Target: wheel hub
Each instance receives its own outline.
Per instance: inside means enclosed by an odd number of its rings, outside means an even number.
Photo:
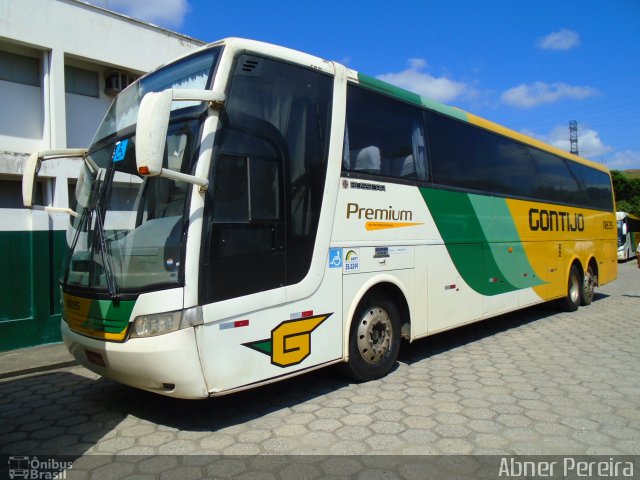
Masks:
[[[361,319],[358,328],[358,333],[357,341],[358,349],[365,361],[370,364],[378,364],[386,357],[390,350],[392,338],[392,322],[387,312],[379,306],[368,310]]]

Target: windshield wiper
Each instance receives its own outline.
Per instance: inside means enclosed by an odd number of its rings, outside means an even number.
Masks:
[[[113,273],[114,269],[111,260],[110,256],[107,251],[107,246],[102,212],[100,206],[105,196],[103,193],[107,179],[105,178],[100,186],[99,192],[83,211],[71,244],[69,256],[67,260],[65,271],[64,284],[68,282],[69,274],[74,253],[80,236],[80,232],[90,223],[94,213],[96,214],[95,224],[94,239],[97,232],[98,240],[97,247],[100,251],[103,263],[105,277],[110,298],[116,303],[119,302],[119,290],[115,276]],[[99,186],[101,170],[92,161],[90,167],[96,175],[91,190],[94,191]],[[95,251],[96,245],[95,240],[92,244],[91,250]]]
[[[119,301],[119,295],[117,282],[114,274],[114,270],[109,253],[107,249],[106,237],[104,229],[104,218],[102,212],[102,207],[107,203],[107,193],[112,183],[115,172],[111,164],[111,168],[107,170],[93,203],[91,213],[95,212],[96,216],[95,226],[98,237],[97,247],[100,251],[103,263],[103,267],[108,290],[110,298],[116,303]],[[96,182],[99,182],[99,175],[96,175]],[[96,248],[96,242],[92,242],[93,248]]]
[[[113,273],[113,266],[110,261],[110,257],[106,251],[107,249],[105,235],[102,222],[102,217],[99,207],[92,210],[85,208],[80,219],[79,223],[72,242],[70,246],[70,252],[66,263],[65,270],[64,283],[68,283],[69,274],[74,252],[78,242],[80,234],[85,225],[92,217],[94,211],[96,214],[96,227],[99,242],[98,247],[101,253],[107,285],[110,297],[116,304],[119,300],[119,294],[117,282]]]
[[[103,219],[101,210],[97,205],[94,209],[96,216],[96,228],[98,233],[99,241],[98,246],[100,250],[103,262],[106,282],[110,297],[115,304],[119,301],[119,295],[117,282],[113,272],[114,270],[111,261],[111,256],[107,251],[107,247],[104,229],[103,226]]]

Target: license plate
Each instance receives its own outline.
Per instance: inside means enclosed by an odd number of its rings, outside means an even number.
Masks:
[[[87,350],[85,350],[85,353],[88,361],[92,363],[102,367],[106,367],[105,361],[104,360],[101,354]]]

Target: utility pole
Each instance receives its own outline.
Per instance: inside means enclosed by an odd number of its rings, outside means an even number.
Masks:
[[[570,153],[575,155],[579,155],[578,142],[578,125],[577,121],[573,120],[569,122],[570,144]]]

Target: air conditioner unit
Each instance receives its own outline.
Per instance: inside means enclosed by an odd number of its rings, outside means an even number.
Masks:
[[[126,72],[120,71],[110,71],[105,74],[105,93],[111,96],[115,96],[119,93],[126,88],[137,79],[137,76]]]

